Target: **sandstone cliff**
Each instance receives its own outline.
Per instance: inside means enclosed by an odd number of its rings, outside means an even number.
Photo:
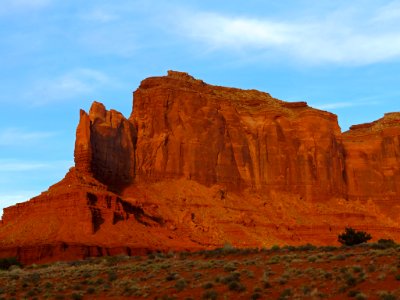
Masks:
[[[75,145],[75,165],[63,180],[29,201],[5,209],[0,230],[0,256],[16,255],[25,262],[35,262],[122,253],[135,254],[155,250],[210,248],[229,243],[242,247],[258,247],[276,244],[335,244],[337,235],[347,225],[370,231],[375,238],[400,238],[399,222],[400,172],[400,113],[386,114],[384,118],[370,124],[353,126],[350,131],[341,134],[336,115],[311,108],[304,102],[290,103],[273,98],[268,94],[253,90],[242,90],[209,85],[185,73],[169,71],[168,76],[145,79],[135,92],[133,110],[129,120],[114,110],[107,111],[102,104],[95,102],[88,113],[81,110]]]

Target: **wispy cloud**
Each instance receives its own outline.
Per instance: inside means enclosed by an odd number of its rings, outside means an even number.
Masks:
[[[39,80],[33,83],[33,86],[25,96],[30,99],[34,99],[34,104],[39,105],[49,103],[49,102],[60,101],[73,98],[79,96],[90,94],[102,85],[113,84],[111,79],[106,75],[99,71],[91,69],[77,69],[55,77],[56,78],[47,78]]]
[[[392,7],[388,6],[371,15],[359,15],[351,9],[342,8],[342,15],[336,11],[320,16],[312,16],[308,19],[299,19],[280,21],[270,18],[258,18],[246,16],[233,16],[220,13],[198,12],[188,11],[177,16],[173,22],[177,31],[187,37],[203,44],[203,49],[210,51],[220,50],[232,53],[236,52],[247,55],[256,53],[281,58],[290,57],[302,63],[329,63],[362,65],[391,60],[400,58],[400,5],[392,3]],[[386,25],[389,20],[396,20],[396,24]]]
[[[373,21],[378,22],[388,22],[399,21],[400,19],[400,5],[399,1],[393,1],[383,6],[378,9],[376,14],[373,19]]]
[[[38,131],[27,131],[17,128],[5,128],[0,130],[0,146],[14,146],[23,145],[29,143],[41,141],[41,140],[50,138],[56,135],[58,133],[49,131],[48,132]]]
[[[40,9],[45,7],[51,4],[52,0],[3,0],[1,1],[0,10],[0,14],[12,13],[19,12],[27,12],[32,10],[33,9]]]
[[[38,195],[42,191],[55,182],[55,178],[61,178],[69,168],[73,166],[73,161],[67,160],[48,160],[44,161],[40,160],[8,159],[0,159],[0,216],[1,214],[1,209],[19,202],[27,201],[34,196]]]
[[[3,208],[5,208],[14,205],[18,203],[24,202],[40,194],[40,191],[32,190],[25,190],[27,191],[9,192],[0,192],[0,218],[3,214]]]
[[[287,44],[296,38],[296,31],[301,32],[301,28],[296,28],[290,24],[286,24],[281,22],[275,22],[267,20],[262,20],[243,17],[230,17],[215,13],[199,13],[187,17],[183,17],[183,23],[188,23],[191,27],[187,30],[186,34],[195,39],[205,42],[209,46],[216,49],[228,47],[232,49],[241,49],[245,47],[264,48],[270,46]]]
[[[35,191],[21,191],[17,193],[0,193],[0,202],[2,207],[6,207],[5,204],[13,205],[14,204],[18,202],[21,202],[26,201],[35,196],[39,194],[41,192]]]
[[[137,54],[137,50],[143,45],[138,41],[138,26],[135,22],[127,21],[116,22],[110,23],[103,21],[101,25],[94,27],[89,27],[82,31],[77,38],[77,41],[86,48],[94,53],[104,54],[122,57],[126,58],[130,58]]]
[[[119,16],[115,13],[100,8],[96,8],[80,15],[81,18],[86,21],[91,21],[95,22],[106,23],[120,19],[119,18]]]
[[[349,101],[347,102],[336,102],[320,104],[311,105],[314,107],[320,109],[338,109],[354,107],[361,107],[366,106],[377,105],[380,103],[376,101],[362,102],[353,101]]]
[[[61,169],[66,169],[74,165],[72,161],[63,161],[65,160],[57,161],[48,161],[44,162],[32,161],[10,160],[0,160],[0,173],[7,172],[7,173],[12,172],[23,172],[27,171],[48,170],[52,169],[56,170]]]

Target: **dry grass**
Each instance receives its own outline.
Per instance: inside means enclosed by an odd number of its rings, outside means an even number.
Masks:
[[[95,258],[81,261],[63,262],[46,265],[33,265],[25,267],[12,267],[8,270],[0,271],[0,299],[95,299],[99,298],[172,299],[331,299],[397,299],[400,295],[400,277],[399,248],[396,244],[384,247],[374,244],[352,247],[327,247],[317,248],[310,245],[299,247],[274,247],[274,249],[236,249],[231,247],[193,253],[154,253],[144,257],[131,257],[123,256]]]

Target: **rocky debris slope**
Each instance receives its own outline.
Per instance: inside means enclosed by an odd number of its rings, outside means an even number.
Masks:
[[[76,136],[74,165],[63,180],[29,201],[5,209],[0,227],[0,256],[17,256],[26,263],[125,253],[131,255],[157,250],[161,251],[210,248],[230,243],[240,247],[262,247],[277,244],[334,244],[338,234],[346,225],[369,231],[375,238],[399,238],[400,156],[400,114],[392,113],[373,123],[353,126],[350,131],[342,133],[334,114],[309,107],[305,102],[290,103],[273,98],[269,94],[253,90],[244,90],[209,85],[185,73],[169,71],[167,76],[144,79],[134,94],[133,112],[128,119],[114,110],[107,111],[101,103],[94,102],[88,114],[81,110]]]

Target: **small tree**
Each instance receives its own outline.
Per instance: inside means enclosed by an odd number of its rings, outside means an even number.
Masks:
[[[359,244],[364,243],[372,239],[371,235],[363,231],[357,231],[350,227],[346,227],[344,233],[338,235],[338,240],[341,244],[349,246],[351,246]]]

